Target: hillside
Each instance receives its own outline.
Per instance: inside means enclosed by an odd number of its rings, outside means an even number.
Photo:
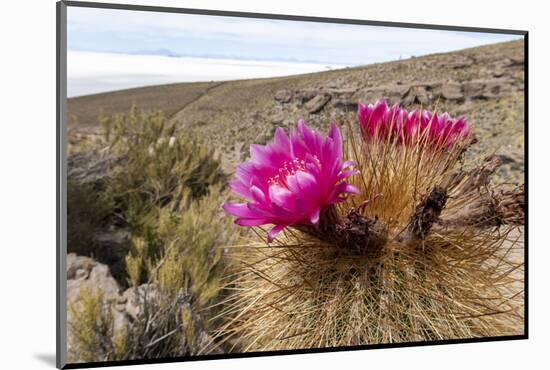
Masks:
[[[480,142],[469,155],[474,157],[481,152],[494,151],[502,155],[505,163],[499,174],[502,179],[523,182],[524,109],[524,41],[515,41],[452,52],[365,66],[289,77],[205,83],[184,83],[133,89],[69,99],[70,143],[77,146],[98,134],[100,129],[97,118],[101,111],[108,114],[127,111],[133,103],[145,110],[162,109],[181,129],[198,133],[221,152],[225,170],[231,173],[236,164],[248,156],[248,143],[262,143],[269,139],[277,126],[289,127],[302,117],[316,127],[324,127],[329,120],[342,121],[345,115],[355,113],[358,101],[373,102],[382,98],[409,108],[419,105],[468,117]]]

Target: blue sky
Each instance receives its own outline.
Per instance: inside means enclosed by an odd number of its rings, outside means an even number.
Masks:
[[[195,15],[68,7],[68,46],[70,50],[140,54],[145,54],[164,49],[178,56],[227,58],[232,59],[297,61],[351,66],[454,50],[513,39],[519,36],[509,35],[433,30],[423,30],[372,26],[335,24]]]

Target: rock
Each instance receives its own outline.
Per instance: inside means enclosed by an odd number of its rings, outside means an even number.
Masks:
[[[502,79],[498,79],[486,80],[484,88],[482,95],[485,98],[499,98],[505,96],[509,94],[511,88],[509,80],[500,78]]]
[[[158,294],[158,290],[154,284],[142,284],[136,288],[132,287],[127,289],[122,295],[126,300],[125,309],[126,313],[132,317],[133,319],[137,319],[143,310],[143,305],[146,300],[150,299],[154,299]]]
[[[115,332],[124,328],[128,323],[124,313],[119,310],[116,306],[120,298],[120,290],[116,281],[111,275],[108,266],[97,262],[91,258],[82,256],[78,256],[73,253],[67,254],[67,305],[75,304],[78,305],[81,291],[96,292],[99,288],[103,297],[103,303],[110,306],[113,314]],[[68,321],[72,320],[71,319],[69,310]]]
[[[280,90],[276,92],[275,97],[274,95],[275,100],[281,103],[289,103],[291,100],[293,95],[291,91],[287,90]]]
[[[316,113],[320,111],[330,100],[332,96],[325,94],[320,94],[315,97],[307,102],[304,107],[310,113]]]
[[[69,253],[67,256],[67,280],[76,280],[81,278],[83,273],[88,276],[91,270],[97,263],[93,259],[88,257],[78,256],[74,253]]]
[[[493,99],[508,96],[512,93],[513,85],[513,80],[503,77],[504,78],[486,79],[480,79],[464,82],[462,86],[462,89],[464,96],[470,99]]]
[[[299,99],[299,104],[303,104],[311,100],[323,92],[317,89],[304,89],[306,90],[301,90],[297,92],[297,95]]]
[[[116,302],[118,298],[119,292],[119,287],[115,279],[111,275],[108,266],[101,264],[97,264],[91,271],[89,275],[87,280],[88,284],[92,287],[99,287],[102,291],[104,295],[104,299],[109,302]]]
[[[88,271],[87,271],[83,269],[78,269],[76,272],[75,276],[75,280],[77,280],[86,279],[89,275]]]
[[[430,87],[432,91],[434,97],[440,97],[446,100],[458,101],[463,99],[463,95],[461,89],[461,85],[457,83],[453,82],[439,82],[431,85]]]
[[[102,290],[105,302],[116,302],[119,296],[119,287],[116,281],[110,273],[108,266],[97,262],[88,257],[78,256],[73,253],[67,254],[67,298],[68,302],[73,302],[77,301],[81,289],[87,289],[91,291],[98,289]]]
[[[339,100],[334,101],[334,107],[337,109],[347,112],[354,112],[358,110],[358,102],[355,100],[337,99]]]
[[[102,294],[102,307],[112,314],[113,322],[113,338],[129,330],[133,335],[140,334],[131,332],[134,327],[134,320],[143,320],[144,305],[149,301],[153,301],[149,307],[148,316],[155,315],[161,297],[156,285],[152,284],[143,284],[135,288],[129,288],[121,294],[117,283],[114,278],[110,275],[108,267],[88,257],[78,256],[72,253],[67,256],[67,303],[77,310],[81,310],[80,295],[84,289],[94,293],[99,289]],[[202,328],[200,321],[200,316],[196,316],[195,340],[188,345],[194,346],[189,349],[193,352],[208,346],[206,353],[223,353],[223,351]],[[183,304],[189,305],[189,298],[183,297],[181,302],[178,296],[176,310]],[[69,329],[73,319],[70,309],[68,315]],[[69,336],[68,348],[72,347],[70,340],[71,336]]]
[[[111,155],[101,154],[93,151],[91,152],[80,152],[69,155],[68,160],[67,158],[68,179],[84,184],[90,184],[100,188],[104,184],[112,168],[123,160],[123,156],[116,157]]]
[[[506,65],[506,67],[509,67],[524,66],[525,62],[524,58],[520,57],[510,57]]]
[[[430,101],[431,96],[428,92],[427,88],[424,86],[411,86],[402,97],[402,104],[406,105],[417,104],[427,105]]]
[[[354,100],[365,102],[374,102],[381,99],[386,100],[389,104],[396,103],[401,103],[404,95],[406,95],[410,88],[409,86],[405,86],[392,83],[363,90],[352,96],[352,99],[341,98],[341,100],[347,101]],[[357,95],[360,99],[354,99]]]
[[[464,82],[462,85],[462,91],[465,97],[470,98],[480,96],[483,90],[485,85],[484,81],[480,80],[471,80],[473,81]]]
[[[283,112],[277,111],[279,112],[273,112],[269,117],[271,123],[280,125],[281,124],[282,124],[285,118],[285,114]]]

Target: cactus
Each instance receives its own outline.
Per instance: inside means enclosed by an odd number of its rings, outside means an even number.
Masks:
[[[461,163],[463,153],[475,142],[465,119],[455,120],[424,111],[407,112],[378,103],[359,114],[359,119],[369,123],[357,131],[350,122],[343,157],[353,163],[358,173],[345,180],[360,192],[346,196],[345,201],[323,207],[318,222],[300,220],[289,224],[272,242],[261,226],[254,226],[255,233],[230,250],[234,262],[227,288],[232,292],[221,315],[228,322],[217,331],[217,340],[232,343],[232,349],[238,351],[281,350],[515,335],[523,334],[523,232],[523,191],[521,187],[505,190],[502,185],[491,183],[491,175],[498,166],[491,157],[466,172]],[[271,183],[261,184],[253,184],[271,195]],[[250,199],[248,209],[257,210],[259,205]],[[290,184],[296,174],[287,174],[286,182]],[[313,145],[320,140],[310,139]]]

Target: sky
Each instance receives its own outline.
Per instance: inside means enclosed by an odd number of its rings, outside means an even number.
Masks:
[[[68,97],[141,86],[179,82],[210,81],[279,76],[320,71],[401,59],[517,39],[517,35],[496,34],[357,25],[352,25],[183,14],[68,7]]]

